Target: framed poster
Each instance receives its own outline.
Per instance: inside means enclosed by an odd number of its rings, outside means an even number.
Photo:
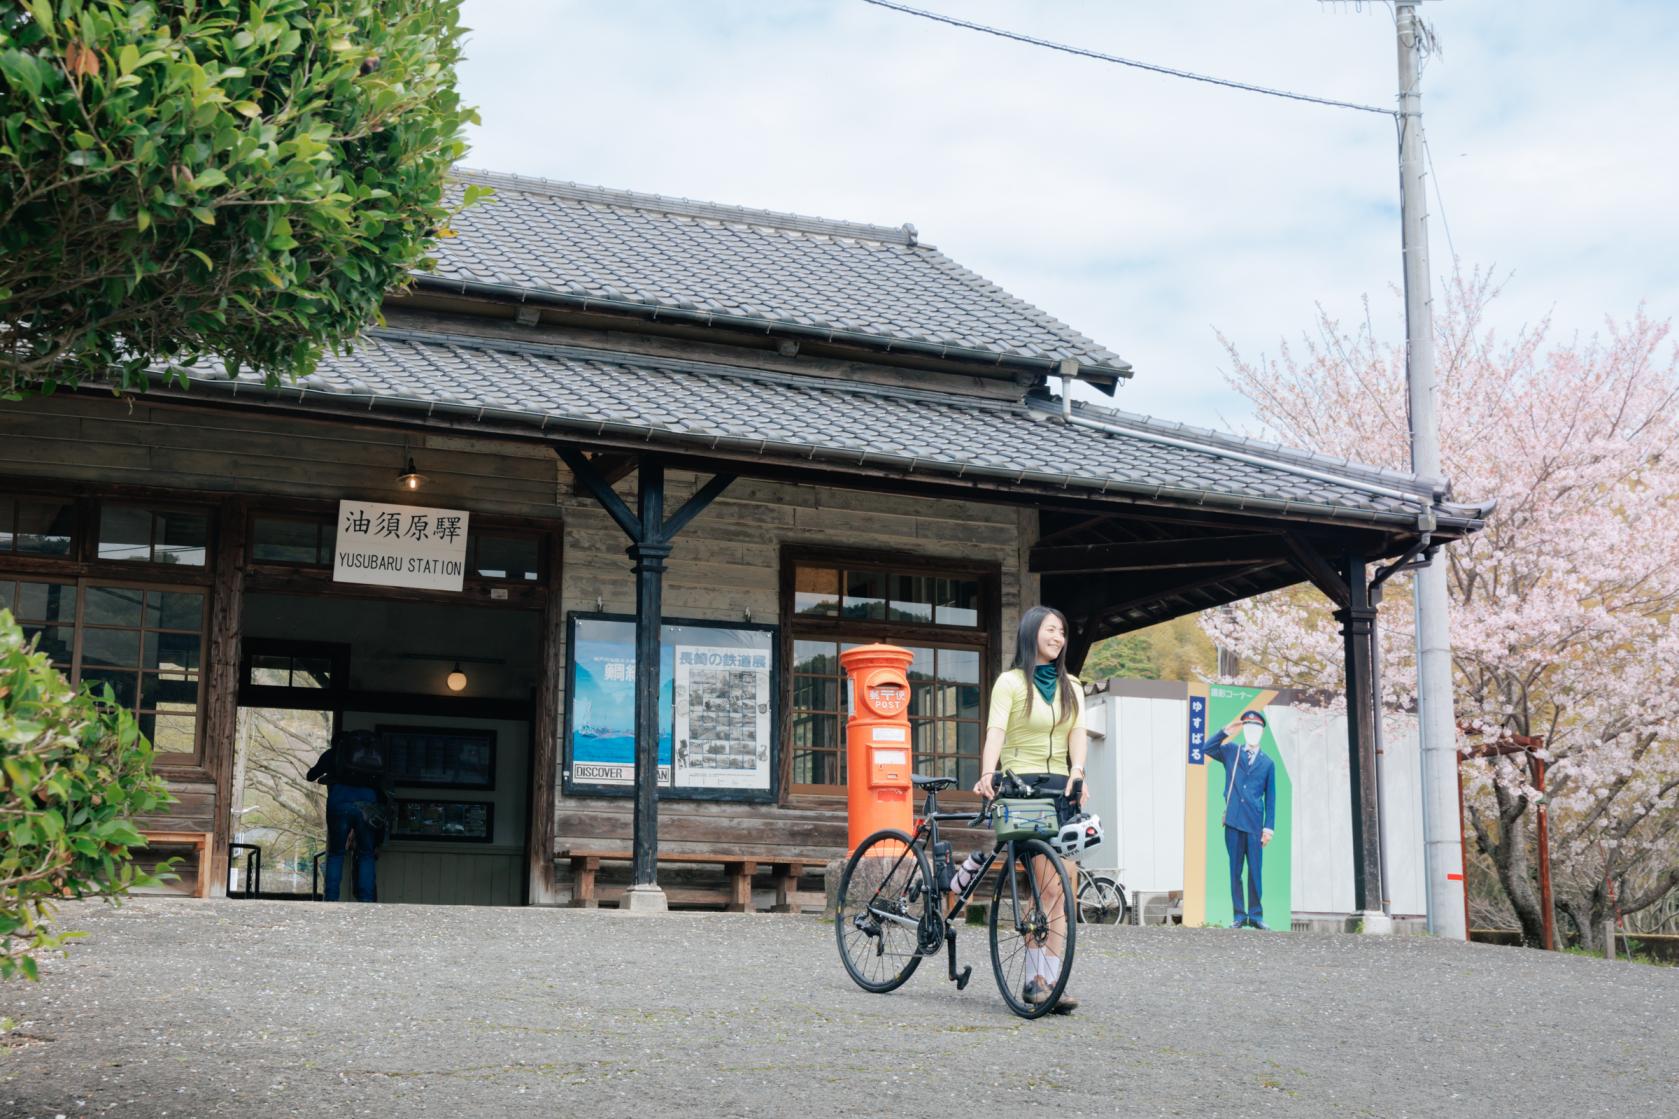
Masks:
[[[385,745],[386,771],[393,784],[401,786],[455,789],[494,789],[495,783],[496,731],[484,729],[458,729],[443,727],[378,725],[375,731]]]
[[[772,801],[776,794],[776,626],[667,619],[661,633],[659,705],[659,784],[664,798]],[[566,795],[633,795],[635,777],[634,734],[635,626],[631,616],[574,612],[568,615],[569,664],[566,687],[566,723],[563,744],[562,787]]]
[[[437,840],[490,843],[494,839],[494,804],[489,802],[398,798],[396,817],[389,832],[391,840]]]

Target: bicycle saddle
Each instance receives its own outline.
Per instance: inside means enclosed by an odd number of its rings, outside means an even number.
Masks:
[[[956,779],[948,777],[937,777],[912,774],[912,782],[915,787],[936,791],[954,787],[957,783]]]

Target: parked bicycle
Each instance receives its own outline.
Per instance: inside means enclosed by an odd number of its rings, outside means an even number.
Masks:
[[[1129,902],[1124,886],[1112,876],[1080,872],[1080,883],[1076,896],[1078,920],[1086,924],[1125,924],[1129,916]]]
[[[1036,790],[1005,770],[997,801],[983,802],[978,813],[939,811],[936,794],[957,784],[953,778],[912,776],[913,785],[926,793],[921,822],[913,837],[897,829],[878,830],[859,845],[844,870],[836,902],[836,936],[841,959],[853,980],[866,991],[885,994],[906,982],[925,958],[947,951],[948,978],[963,990],[971,976],[972,966],[957,970],[955,921],[995,865],[988,924],[991,964],[998,988],[1012,1013],[1034,1019],[1055,1009],[1071,974],[1078,926],[1068,872],[1054,845],[1100,841],[1100,822],[1091,817],[1058,826],[1052,798],[1036,797]],[[955,874],[950,844],[938,839],[941,822],[981,826],[994,822],[995,847],[958,891],[950,890]],[[1030,999],[1027,985],[1041,973],[1045,953],[1060,961],[1046,998]],[[995,826],[997,813],[1004,813],[1002,825]]]

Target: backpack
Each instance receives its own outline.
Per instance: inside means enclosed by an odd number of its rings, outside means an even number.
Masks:
[[[386,744],[370,730],[340,732],[334,741],[332,775],[332,782],[341,785],[378,788],[384,783],[386,770]]]

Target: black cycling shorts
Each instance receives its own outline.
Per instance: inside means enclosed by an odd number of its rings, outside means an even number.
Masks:
[[[1030,786],[1041,796],[1053,796],[1057,815],[1058,825],[1064,825],[1079,811],[1078,807],[1065,796],[1068,779],[1067,775],[1044,773],[1017,775],[1018,779]]]

